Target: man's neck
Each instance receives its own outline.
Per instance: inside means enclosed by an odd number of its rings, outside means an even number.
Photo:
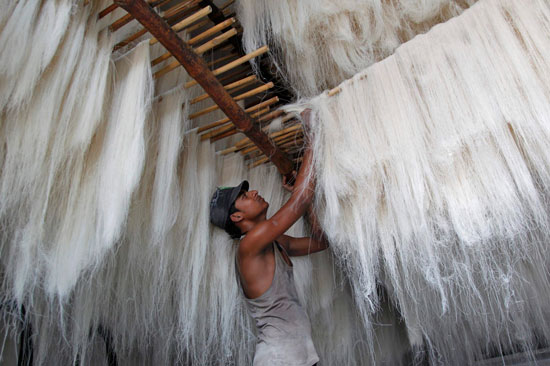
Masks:
[[[256,219],[254,220],[247,220],[240,225],[240,228],[243,233],[244,234],[248,233],[251,230],[257,225],[264,221],[266,221],[266,215],[265,214],[261,215]]]

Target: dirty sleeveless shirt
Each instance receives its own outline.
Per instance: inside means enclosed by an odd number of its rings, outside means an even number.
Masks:
[[[320,361],[311,338],[311,328],[308,316],[299,302],[293,276],[293,268],[285,262],[280,251],[274,248],[275,264],[275,271],[271,285],[266,292],[254,299],[245,298],[249,313],[255,321],[257,329],[257,341],[253,365],[258,366],[310,366]]]

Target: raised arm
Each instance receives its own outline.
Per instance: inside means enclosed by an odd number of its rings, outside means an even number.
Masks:
[[[290,198],[272,217],[257,225],[251,230],[247,234],[241,241],[240,246],[243,250],[250,251],[260,251],[284,234],[306,211],[311,204],[313,199],[315,184],[314,178],[310,171],[312,162],[311,149],[307,146],[303,157],[302,164],[298,173],[295,184],[295,188]]]
[[[277,242],[282,245],[290,256],[302,256],[312,254],[326,249],[329,247],[329,243],[324,232],[319,224],[318,219],[313,209],[313,205],[310,205],[307,210],[307,217],[311,232],[311,237],[305,237],[297,238],[287,235],[283,235],[277,238]]]

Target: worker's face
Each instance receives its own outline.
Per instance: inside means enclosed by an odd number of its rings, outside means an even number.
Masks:
[[[255,189],[250,191],[242,191],[238,197],[235,202],[235,208],[239,211],[243,213],[245,219],[253,220],[260,215],[265,214],[269,205],[258,193]]]

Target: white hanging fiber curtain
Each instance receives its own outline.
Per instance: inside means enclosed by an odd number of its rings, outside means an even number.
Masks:
[[[17,60],[11,64],[28,80],[22,85],[10,71],[2,74],[9,82],[2,84],[1,131],[0,211],[2,263],[2,314],[16,330],[24,306],[33,334],[34,365],[105,364],[105,339],[109,339],[120,364],[250,364],[255,342],[252,324],[241,301],[234,265],[234,244],[225,233],[212,229],[208,219],[209,202],[215,185],[236,184],[249,175],[241,158],[222,159],[190,129],[187,115],[203,108],[212,101],[188,106],[186,101],[204,92],[199,88],[182,91],[181,86],[189,77],[180,68],[170,80],[162,80],[154,85],[161,97],[153,101],[150,55],[165,51],[142,42],[124,55],[111,53],[115,39],[134,32],[135,24],[120,35],[103,31],[121,12],[99,22],[96,13],[107,5],[91,1],[87,6],[77,2],[20,2],[10,4],[11,15],[0,20],[1,38],[18,13],[34,37],[52,33],[45,46],[40,39],[23,39],[9,44],[10,38],[2,38],[8,47],[21,47],[11,54]],[[311,315],[316,341],[326,364],[355,365],[370,357],[362,324],[358,321],[347,287],[326,256],[301,260],[296,264],[303,299]],[[281,181],[276,169],[263,166],[249,172],[251,181],[272,203],[271,210],[276,210],[284,200]],[[56,19],[37,21],[47,9]],[[211,116],[193,121],[197,126],[211,121]]]
[[[361,72],[339,86],[341,91],[333,97],[327,92],[302,104],[313,109],[314,156],[317,180],[317,207],[334,252],[350,278],[356,303],[367,325],[380,304],[376,282],[382,282],[404,318],[412,346],[428,350],[431,363],[464,365],[485,357],[531,349],[547,344],[550,336],[550,274],[548,197],[550,190],[550,9],[546,1],[482,0],[460,15],[403,45],[393,55]]]
[[[317,95],[327,88],[331,88],[368,66],[392,54],[396,48],[416,35],[427,31],[433,26],[459,14],[477,0],[429,0],[425,1],[411,0],[388,1],[378,0],[345,0],[341,1],[321,0],[237,0],[237,16],[243,27],[243,44],[245,49],[250,52],[265,44],[270,46],[270,59],[276,66],[290,88],[300,97],[311,97]]]
[[[347,271],[344,277],[328,252],[295,260],[296,281],[312,323],[314,341],[325,365],[398,364],[411,346],[430,351],[432,360],[459,364],[492,354],[533,347],[548,340],[548,274],[546,197],[550,180],[548,148],[549,10],[545,1],[484,0],[463,14],[402,46],[395,54],[343,84],[341,93],[331,98],[325,94],[309,101],[319,123],[314,127],[319,205],[336,260]],[[200,88],[181,90],[186,73],[155,83],[160,98],[154,100],[149,54],[163,51],[142,43],[112,63],[113,37],[102,30],[113,18],[97,22],[97,14],[106,4],[59,1],[7,1],[8,16],[0,14],[0,81],[0,211],[3,314],[15,323],[23,304],[32,323],[36,364],[104,364],[104,338],[110,338],[120,364],[250,365],[255,340],[252,325],[242,304],[234,266],[234,242],[208,222],[208,205],[215,186],[236,184],[246,177],[277,210],[285,197],[275,168],[262,166],[247,172],[241,157],[221,158],[189,128],[207,123],[213,117],[188,121],[187,115],[207,106],[201,102],[189,107],[187,101],[203,93]],[[471,2],[425,2],[417,14],[404,2],[390,11],[370,4],[376,24],[348,21],[355,3],[341,3],[350,12],[334,16],[321,28],[340,20],[362,34],[383,35],[372,41],[375,57],[365,56],[365,64],[314,67],[328,75],[335,70],[333,83],[393,51],[401,42],[466,8]],[[355,48],[355,31],[343,32],[352,38],[318,59],[322,65],[334,65],[330,53],[340,56]],[[290,80],[303,96],[329,84],[315,83]],[[16,32],[15,14],[25,23],[26,35]],[[384,283],[389,301],[381,301],[376,283]],[[390,312],[395,305],[405,320],[407,338],[396,314]],[[379,29],[388,13],[400,21]],[[298,236],[305,230],[301,221],[292,229]],[[130,25],[121,37],[134,31]]]
[[[79,183],[85,169],[90,142],[104,116],[108,94],[109,64],[112,42],[96,21],[97,4],[84,7],[76,2],[56,1],[42,3],[21,1],[14,5],[13,11],[1,33],[2,39],[8,39],[1,57],[7,57],[3,66],[12,65],[18,70],[3,70],[4,87],[14,87],[2,90],[3,103],[0,116],[2,147],[2,169],[0,181],[0,216],[2,220],[2,257],[6,270],[3,281],[19,304],[29,295],[32,300],[32,293],[44,276],[48,278],[44,287],[53,295],[67,296],[84,266],[79,256],[69,259],[62,248],[68,248],[79,253],[94,249],[81,241],[73,242],[71,235],[77,216],[72,216],[71,225],[65,225],[64,219],[77,213],[77,204],[86,213],[94,207],[83,207],[83,202],[76,202],[76,197],[85,200],[88,196]],[[29,22],[33,39],[13,44],[8,41],[23,36],[16,30],[12,35],[6,34],[13,21],[24,28]],[[26,13],[35,5],[41,12]],[[76,273],[70,261],[78,262]],[[86,91],[91,94],[83,98],[82,92]]]

